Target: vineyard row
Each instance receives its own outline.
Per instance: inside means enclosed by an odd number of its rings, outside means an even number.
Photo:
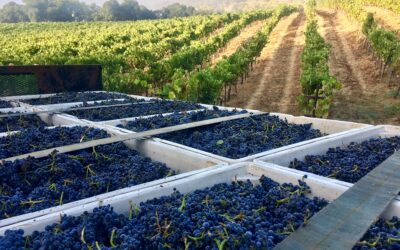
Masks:
[[[327,6],[343,10],[352,17],[362,23],[362,30],[365,40],[365,45],[372,50],[375,56],[381,64],[379,65],[380,71],[380,75],[381,81],[385,72],[387,72],[389,86],[391,86],[391,82],[395,75],[400,73],[400,42],[396,32],[387,29],[380,26],[375,20],[372,13],[369,13],[363,9],[363,3],[358,0],[347,1],[345,0],[329,0],[322,2]],[[369,1],[373,4],[390,8],[390,6],[382,3],[390,3],[387,1]],[[398,85],[394,95],[395,98],[400,95],[400,81],[396,84]],[[393,3],[393,8],[400,5],[399,3]]]

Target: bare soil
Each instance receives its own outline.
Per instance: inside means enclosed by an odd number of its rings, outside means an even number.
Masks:
[[[260,20],[262,21],[257,21],[253,22],[245,27],[240,33],[239,35],[230,40],[223,50],[213,55],[211,65],[215,65],[219,61],[225,56],[228,57],[235,53],[240,46],[247,40],[257,34],[262,28],[265,24],[265,20]]]
[[[376,124],[400,124],[400,100],[390,96],[394,91],[387,82],[385,76],[381,82],[379,71],[379,62],[373,55],[372,51],[366,46],[361,30],[361,25],[348,18],[344,13],[327,10],[320,10],[318,13],[318,19],[322,34],[327,42],[332,45],[332,51],[330,59],[330,68],[331,72],[343,85],[342,90],[336,92],[334,96],[334,103],[330,112],[329,118]]]
[[[342,84],[344,88],[334,93],[334,101],[328,118],[374,124],[387,124],[400,125],[400,98],[394,99],[393,95],[396,81],[400,81],[399,78],[393,79],[390,85],[386,73],[381,80],[379,72],[380,63],[366,43],[361,30],[361,24],[351,19],[342,12],[322,9],[317,11],[317,18],[320,28],[320,32],[324,38],[332,47],[329,65],[331,72]],[[248,77],[244,80],[244,84],[238,84],[238,90],[233,95],[227,106],[255,109],[271,112],[279,112],[300,115],[301,111],[297,105],[297,98],[300,94],[301,53],[304,47],[304,34],[306,19],[303,13],[295,13],[282,19],[272,32],[268,43]],[[395,21],[386,23],[393,26]]]
[[[373,14],[378,23],[387,29],[394,31],[398,33],[398,37],[400,37],[400,15],[390,10],[388,10],[384,8],[373,6],[365,6],[364,9],[369,12]]]
[[[304,46],[304,38],[303,33],[305,26],[305,17],[303,13],[295,13],[282,19],[271,33],[268,44],[263,50],[256,64],[243,84],[239,84],[238,91],[232,98],[227,105],[261,110],[271,112],[281,112],[293,114],[300,114],[296,99],[300,92],[300,86],[299,82],[300,76],[300,56]]]

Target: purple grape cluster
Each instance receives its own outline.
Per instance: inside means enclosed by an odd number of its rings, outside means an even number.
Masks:
[[[0,118],[0,133],[6,132],[17,131],[24,129],[33,128],[39,128],[47,126],[48,125],[37,116],[35,115],[22,115],[20,116],[6,117]],[[0,112],[0,115],[4,115],[5,113]],[[11,111],[10,114],[12,114]]]
[[[13,107],[10,102],[2,100],[0,100],[0,108],[12,108]]]
[[[171,141],[208,152],[222,156],[237,159],[265,151],[308,140],[323,136],[323,134],[318,130],[311,128],[312,124],[302,124],[304,125],[291,124],[284,120],[279,119],[279,117],[265,114],[252,117],[229,121],[224,122],[217,124],[170,133],[159,136],[160,138]],[[181,118],[191,122],[191,113]],[[152,124],[159,124],[168,123],[168,121],[158,122],[153,121]],[[158,117],[161,120],[166,118]],[[146,129],[152,129],[151,126]]]
[[[27,213],[90,197],[115,190],[163,178],[175,173],[164,164],[156,162],[142,156],[137,152],[129,149],[121,142],[67,154],[53,154],[45,158],[38,159],[30,158],[13,162],[6,162],[1,166],[0,177],[0,219],[3,219]]]
[[[74,127],[58,127],[50,129],[44,127],[40,128],[30,128],[4,137],[0,137],[0,159],[3,159],[19,155],[42,150],[66,145],[78,143],[90,140],[108,137],[107,132],[95,128],[76,126]]]
[[[133,117],[143,116],[166,113],[174,112],[179,111],[186,111],[200,109],[205,109],[200,105],[196,104],[187,102],[177,101],[157,100],[148,102],[134,103],[132,105],[115,107],[110,107],[98,109],[90,109],[74,111],[67,112],[68,114],[76,116],[81,119],[85,119],[93,121],[103,121],[126,118]]]
[[[124,94],[108,92],[66,92],[64,93],[58,93],[54,95],[49,97],[30,99],[22,100],[22,102],[27,103],[33,105],[44,105],[64,103],[79,102],[83,102],[103,100],[114,99],[124,99],[131,98]]]
[[[370,227],[368,231],[353,249],[356,250],[372,250],[381,249],[392,250],[396,250],[400,249],[400,220],[396,217],[394,217],[390,220],[380,219]]]
[[[307,155],[303,162],[296,159],[290,163],[289,167],[308,172],[352,183],[356,183],[358,181],[392,155],[395,151],[400,149],[400,137],[385,138],[377,138],[364,141],[360,143],[350,143],[347,147],[343,148],[338,147],[329,149],[325,155]]]
[[[254,186],[249,182],[235,182],[231,184],[220,184],[184,195],[176,191],[172,195],[154,199],[141,203],[139,207],[131,203],[129,215],[116,214],[110,206],[95,208],[92,213],[86,212],[79,217],[63,216],[58,223],[47,226],[44,232],[35,232],[31,235],[24,237],[22,230],[16,231],[7,231],[4,237],[0,237],[0,249],[21,249],[25,247],[31,249],[84,249],[213,249],[271,249],[302,225],[327,204],[325,200],[317,198],[310,199],[304,195],[310,192],[309,188],[303,181],[299,181],[299,185],[285,184],[279,184],[264,176],[260,179],[261,185]]]
[[[130,121],[125,124],[118,125],[118,127],[123,128],[137,132],[145,131],[151,129],[156,129],[188,123],[211,119],[228,116],[235,115],[248,112],[244,110],[242,111],[235,110],[231,111],[225,110],[221,110],[217,107],[214,107],[213,110],[205,110],[194,112],[186,113],[182,113],[176,112],[173,114],[165,116],[161,115],[156,116],[148,118],[142,118]]]

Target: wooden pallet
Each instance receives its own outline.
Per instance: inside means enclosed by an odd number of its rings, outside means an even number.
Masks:
[[[273,249],[283,250],[294,249],[298,250],[309,249],[352,249],[387,207],[392,200],[396,197],[400,191],[400,152],[397,152],[363,178],[338,198],[312,217],[307,225],[298,229]]]

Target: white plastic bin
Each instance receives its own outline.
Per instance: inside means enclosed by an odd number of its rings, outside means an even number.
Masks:
[[[285,151],[279,152],[273,155],[264,156],[259,158],[254,161],[257,162],[264,162],[273,163],[287,168],[292,160],[296,159],[303,161],[306,155],[318,155],[325,154],[329,148],[344,147],[352,142],[360,142],[365,141],[372,138],[400,136],[400,127],[387,125],[382,125],[378,126],[368,127],[367,128],[356,131],[354,133],[346,134],[311,144],[305,145]]]
[[[297,143],[274,149],[262,152],[238,159],[234,159],[218,155],[201,150],[163,139],[155,138],[151,140],[167,144],[181,149],[208,156],[230,164],[238,163],[239,162],[252,161],[255,159],[270,155],[273,155],[279,152],[299,147],[299,146],[311,144],[317,142],[328,140],[335,137],[354,133],[360,130],[374,127],[371,125],[341,121],[314,118],[310,118],[302,116],[295,116],[277,113],[270,113],[270,115],[274,115],[293,124],[303,124],[312,123],[312,128],[318,129],[323,133],[329,135],[321,137]],[[103,122],[97,122],[100,124],[114,126],[114,129],[118,129],[119,133],[133,133],[135,132],[125,129],[115,127],[117,126],[139,118],[129,118]],[[229,108],[219,107],[220,109],[232,110],[235,108]],[[258,113],[261,111],[252,110],[248,112]],[[212,109],[212,106],[205,105],[207,109]],[[140,118],[143,119],[154,116],[149,116]],[[162,114],[166,116],[170,114]]]
[[[131,203],[138,205],[142,202],[159,197],[172,194],[175,188],[182,193],[186,193],[212,186],[219,183],[230,183],[235,180],[250,180],[257,184],[260,177],[264,175],[280,183],[289,183],[298,184],[298,180],[302,179],[303,175],[296,173],[277,167],[272,164],[248,163],[246,162],[220,168],[215,168],[204,171],[179,179],[171,181],[167,181],[151,187],[136,190],[104,199],[99,199],[95,201],[66,209],[62,211],[53,212],[40,217],[0,228],[0,235],[4,234],[6,230],[23,229],[27,235],[31,234],[34,230],[44,230],[45,226],[59,221],[60,215],[64,214],[74,216],[79,216],[85,211],[91,211],[98,206],[111,205],[117,213],[129,214]],[[326,179],[309,176],[305,181],[311,187],[312,195],[329,200],[334,200],[349,188]],[[396,199],[381,216],[387,218],[400,215],[400,200]]]
[[[103,199],[134,190],[154,185],[168,181],[185,177],[193,174],[197,172],[205,171],[209,167],[217,167],[227,165],[222,162],[207,156],[197,154],[179,149],[172,146],[156,142],[144,143],[140,140],[135,141],[126,141],[125,143],[128,147],[137,151],[142,155],[156,161],[164,163],[170,168],[177,172],[178,175],[127,188],[122,189],[81,200],[65,204],[65,205],[54,207],[31,213],[0,220],[0,227],[10,225],[21,222],[25,220],[32,219],[54,212],[62,211],[69,208],[98,200]],[[93,124],[84,124],[84,125],[98,128],[106,130],[109,134],[114,135],[117,131]],[[72,127],[77,125],[68,125]]]

